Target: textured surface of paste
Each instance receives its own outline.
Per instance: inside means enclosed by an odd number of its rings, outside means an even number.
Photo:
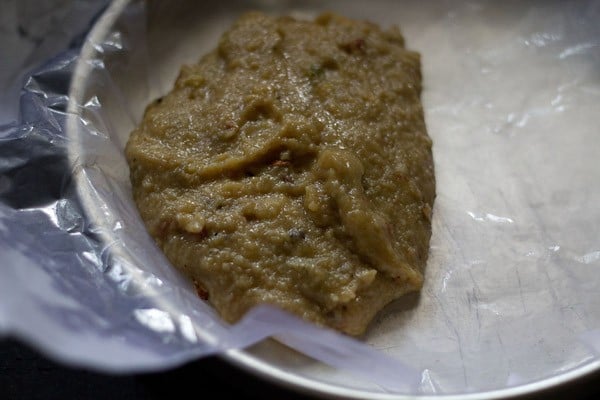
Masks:
[[[435,186],[431,141],[427,135],[421,102],[421,78],[419,54],[406,49],[398,28],[383,30],[375,24],[326,13],[311,21],[249,13],[242,16],[222,36],[215,50],[201,58],[197,64],[183,67],[172,91],[149,105],[139,126],[132,133],[126,149],[136,203],[149,231],[171,262],[194,282],[200,295],[211,303],[227,321],[237,321],[251,307],[262,302],[277,305],[308,320],[354,335],[362,334],[376,313],[390,301],[421,288],[428,254]]]

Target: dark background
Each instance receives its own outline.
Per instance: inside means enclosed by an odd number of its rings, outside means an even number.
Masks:
[[[0,400],[25,399],[61,400],[76,399],[125,399],[132,400],[141,399],[148,400],[172,398],[175,393],[183,393],[193,399],[227,398],[240,399],[275,399],[306,400],[314,398],[269,383],[234,367],[217,357],[208,357],[162,373],[133,374],[129,375],[109,375],[63,366],[45,357],[32,348],[12,339],[0,340]]]
[[[306,400],[315,398],[272,384],[234,367],[217,357],[208,357],[165,372],[157,373],[122,375],[109,375],[62,366],[46,358],[32,348],[12,339],[0,340],[0,400],[23,399],[140,399],[149,400],[169,398],[176,393],[182,393],[193,398],[275,399]],[[590,400],[600,398],[600,372],[574,383],[546,391],[526,399],[576,399]]]

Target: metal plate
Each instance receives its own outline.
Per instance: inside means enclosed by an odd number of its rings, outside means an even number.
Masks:
[[[423,52],[425,92],[424,101],[428,126],[434,141],[434,155],[440,165],[448,164],[448,157],[462,153],[458,147],[465,146],[465,151],[483,149],[468,166],[486,165],[489,148],[479,141],[491,141],[504,153],[512,150],[506,143],[528,119],[536,117],[534,104],[521,105],[522,114],[515,114],[499,90],[508,85],[512,91],[528,83],[516,81],[501,85],[497,81],[515,74],[500,68],[506,53],[523,55],[525,60],[543,65],[545,50],[561,55],[566,51],[551,47],[558,39],[544,26],[535,26],[547,16],[561,20],[561,3],[496,5],[473,2],[453,4],[381,1],[366,2],[266,1],[225,1],[218,4],[191,1],[148,2],[146,26],[128,25],[131,10],[145,9],[145,2],[120,0],[114,2],[94,26],[83,48],[69,92],[72,134],[81,117],[92,122],[99,118],[80,106],[94,96],[101,100],[102,120],[111,124],[115,152],[120,152],[132,127],[132,121],[138,121],[147,103],[169,89],[182,63],[192,63],[213,47],[222,31],[244,10],[261,9],[277,13],[310,14],[319,10],[332,9],[353,17],[367,18],[385,25],[398,23],[406,37],[408,46]],[[520,210],[512,210],[509,216],[482,211],[472,199],[487,194],[480,192],[464,196],[465,205],[451,202],[462,197],[453,192],[464,189],[443,171],[438,180],[442,207],[435,210],[434,242],[423,296],[391,304],[377,321],[365,340],[379,349],[401,356],[406,346],[414,345],[423,351],[423,392],[420,398],[509,398],[535,393],[578,379],[600,369],[600,361],[579,344],[571,348],[552,348],[553,343],[563,344],[559,334],[549,333],[548,348],[518,358],[532,338],[504,344],[500,337],[507,334],[493,315],[508,319],[507,331],[529,332],[530,326],[546,316],[556,317],[554,305],[546,312],[547,303],[535,303],[536,290],[514,289],[507,296],[522,294],[518,304],[535,308],[534,317],[524,312],[514,319],[515,308],[500,308],[484,313],[500,303],[486,303],[485,298],[502,275],[491,275],[488,281],[479,280],[486,272],[476,270],[478,260],[493,268],[511,252],[484,248],[460,259],[463,269],[449,263],[458,261],[457,251],[448,247],[454,236],[466,239],[460,232],[443,232],[449,226],[439,218],[456,218],[459,214],[475,224],[483,223],[483,227],[470,231],[465,237],[476,240],[476,235],[491,227],[496,237],[530,217]],[[267,380],[304,392],[325,397],[388,399],[415,398],[411,395],[387,393],[373,385],[316,362],[273,341],[267,341],[248,349],[228,351],[222,355],[228,361]],[[80,190],[80,196],[90,218],[102,225],[103,215],[92,192]],[[457,127],[491,131],[487,137],[470,137],[475,143],[460,142],[464,135],[452,143],[446,138]],[[456,374],[434,377],[437,363],[444,365],[445,354],[450,368],[458,361],[464,365]],[[532,234],[517,228],[500,246],[518,253],[519,236]],[[486,352],[493,356],[503,352],[498,346],[511,347],[506,358],[496,366],[489,359],[480,375],[477,368],[486,363]],[[485,119],[454,125],[452,118],[470,118],[468,106],[479,113],[490,111]],[[110,72],[109,84],[119,89],[120,97],[109,96],[97,77]],[[424,320],[431,321],[421,340],[417,333],[401,329],[408,324],[424,324]],[[69,157],[75,162],[84,144],[74,135]],[[447,298],[464,297],[452,303],[437,304],[436,290],[444,290]],[[528,247],[514,259],[517,264],[526,258],[525,253],[536,249],[536,242],[525,240]],[[502,179],[514,171],[503,169],[479,176],[487,182],[498,172]],[[600,318],[597,312],[584,317],[586,327],[595,327]],[[477,77],[448,86],[448,76],[455,76],[458,81],[476,70]],[[112,40],[117,51],[108,52],[93,45]],[[479,329],[480,347],[463,342],[474,338],[473,329]],[[415,351],[407,362],[419,364],[419,352]],[[537,271],[531,271],[518,279],[533,279]],[[552,109],[548,121],[553,122],[559,110]],[[562,330],[571,322],[569,318],[556,326]],[[104,231],[106,242],[112,241],[109,228]],[[584,71],[588,59],[574,66]],[[507,47],[486,47],[486,41]],[[423,343],[437,349],[428,353]],[[136,69],[146,68],[148,75],[138,73]],[[542,329],[552,329],[554,323],[548,322]],[[487,332],[481,324],[494,324]],[[500,344],[486,342],[496,336]],[[436,85],[446,85],[444,90],[436,90]],[[584,310],[593,310],[593,300]],[[552,365],[546,363],[546,358],[555,360]],[[461,24],[470,21],[471,25],[461,28]],[[449,111],[453,105],[462,110]],[[453,281],[453,272],[461,277]],[[498,372],[501,378],[489,378]],[[568,293],[577,291],[569,286]],[[457,96],[444,99],[442,95]],[[593,114],[586,112],[583,119]]]

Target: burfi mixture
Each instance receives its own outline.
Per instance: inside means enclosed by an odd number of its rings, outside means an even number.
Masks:
[[[199,295],[208,300],[227,321],[235,322],[253,306],[264,303],[278,306],[310,321],[353,335],[361,335],[378,311],[394,299],[421,288],[428,255],[435,187],[431,140],[427,134],[421,102],[420,54],[406,49],[402,35],[396,27],[384,30],[373,23],[353,20],[329,13],[309,21],[254,12],[241,16],[221,38],[216,49],[193,65],[183,66],[172,91],[149,105],[139,126],[132,133],[126,148],[135,201],[150,233],[173,265],[195,282]]]

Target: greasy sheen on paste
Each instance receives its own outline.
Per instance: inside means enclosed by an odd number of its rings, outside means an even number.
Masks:
[[[126,147],[134,198],[148,231],[172,263],[195,284],[200,296],[208,300],[226,321],[235,322],[254,305],[266,303],[281,307],[305,319],[353,335],[361,335],[375,315],[390,301],[423,287],[423,271],[428,255],[435,187],[431,141],[426,130],[421,102],[420,54],[406,49],[403,37],[396,27],[383,30],[375,24],[326,13],[310,21],[251,12],[240,17],[221,37],[215,50],[202,57],[197,64],[183,66],[171,92],[149,105],[139,126],[132,132]]]

